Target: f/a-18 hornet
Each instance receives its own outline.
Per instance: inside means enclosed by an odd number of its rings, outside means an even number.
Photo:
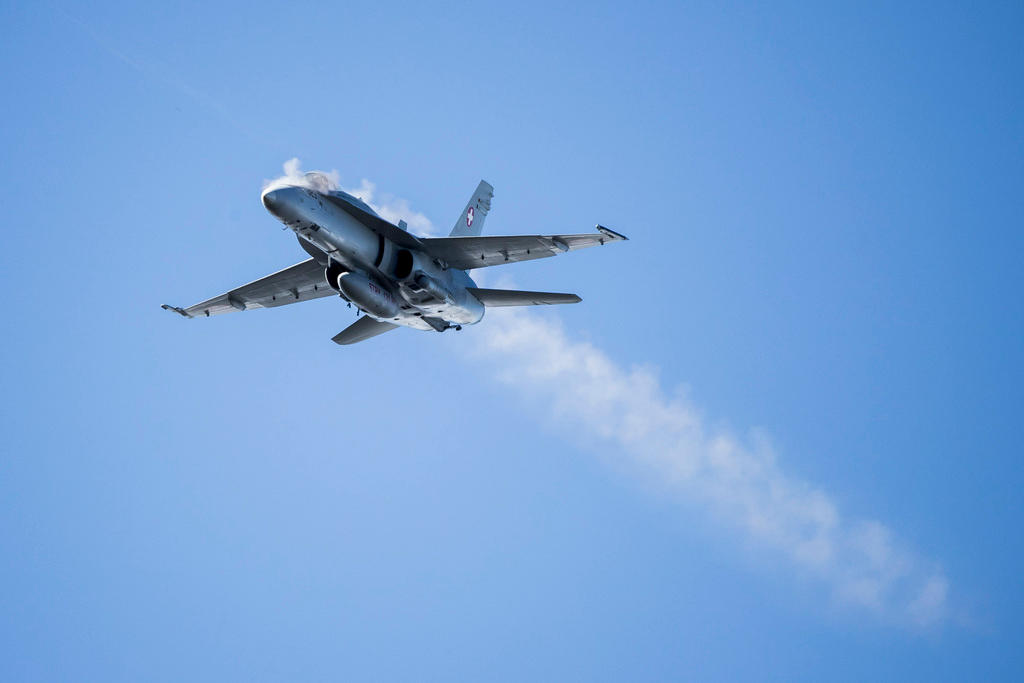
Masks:
[[[290,183],[275,183],[263,191],[262,201],[267,210],[296,233],[300,245],[312,258],[187,308],[163,306],[188,318],[259,308],[268,308],[337,294],[366,314],[333,338],[337,344],[352,344],[401,326],[438,332],[480,322],[487,307],[578,303],[582,299],[574,294],[478,288],[467,270],[546,257],[628,238],[598,224],[596,234],[480,236],[493,196],[493,186],[482,180],[447,238],[418,237],[408,232],[405,220],[392,225],[361,199],[335,188],[326,175],[313,171]]]

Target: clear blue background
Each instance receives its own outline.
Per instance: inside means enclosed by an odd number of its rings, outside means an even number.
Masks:
[[[4,680],[950,680],[1015,678],[1022,663],[1022,277],[1024,11],[1019,3],[679,4],[340,5],[183,2],[132,6],[2,4],[2,79],[3,335],[0,380],[0,677]],[[399,331],[348,349],[328,342],[353,316],[334,300],[191,322],[159,310],[159,303],[190,304],[305,257],[258,201],[260,185],[294,155],[308,168],[338,169],[347,186],[368,178],[447,229],[481,176],[497,187],[488,233],[586,231],[599,221],[631,236],[624,245],[508,268],[523,287],[580,292],[586,303],[556,311],[575,338],[587,338],[621,364],[657,365],[666,388],[684,384],[711,421],[767,429],[778,445],[784,470],[828,490],[851,515],[879,518],[948,573],[956,618],[925,632],[906,631],[861,613],[830,610],[825,589],[735,550],[740,541],[553,435],[488,369],[461,357],[451,336]]]

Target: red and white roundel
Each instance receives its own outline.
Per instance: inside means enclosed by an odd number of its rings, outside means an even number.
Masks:
[[[474,220],[475,211],[474,207],[469,207],[467,211],[467,215],[466,220],[467,227],[471,227]]]

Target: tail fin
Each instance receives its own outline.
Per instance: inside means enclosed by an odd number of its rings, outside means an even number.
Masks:
[[[458,237],[465,236],[480,236],[486,216],[489,211],[493,194],[493,187],[485,181],[481,181],[449,235]]]

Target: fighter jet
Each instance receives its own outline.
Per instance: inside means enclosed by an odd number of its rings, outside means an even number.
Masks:
[[[260,196],[266,209],[295,233],[302,248],[311,258],[188,308],[161,306],[187,318],[204,317],[235,311],[273,307],[335,295],[356,307],[357,321],[332,338],[341,345],[357,343],[401,326],[439,332],[480,322],[487,307],[568,304],[582,301],[574,294],[479,288],[470,276],[468,270],[553,256],[570,251],[627,239],[622,235],[598,224],[595,234],[480,236],[493,199],[493,186],[482,180],[460,215],[448,237],[418,237],[408,232],[406,222],[390,223],[359,198],[337,189],[324,173],[310,172],[292,182],[272,184]]]

